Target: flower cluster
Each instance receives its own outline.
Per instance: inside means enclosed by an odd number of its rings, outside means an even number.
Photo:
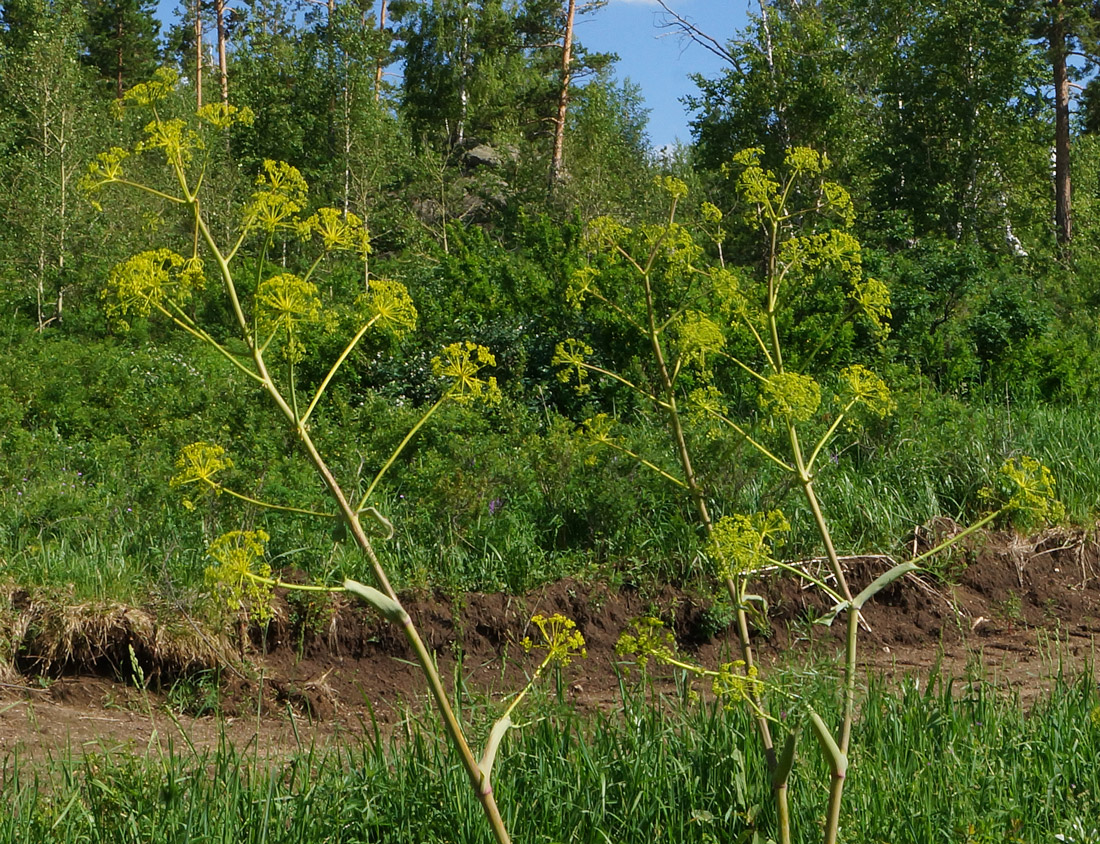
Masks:
[[[156,119],[145,126],[146,138],[136,145],[135,151],[139,153],[151,150],[162,150],[168,164],[184,164],[190,161],[192,150],[203,148],[202,140],[196,132],[189,128],[186,121],[178,118],[164,121]]]
[[[568,385],[575,373],[576,379],[576,392],[580,395],[587,394],[590,390],[590,386],[586,381],[588,374],[585,363],[585,358],[593,353],[593,348],[586,343],[571,338],[556,344],[552,365],[562,368],[557,373],[558,380]]]
[[[812,418],[820,405],[821,395],[820,385],[811,377],[799,373],[785,372],[771,375],[766,381],[759,399],[759,404],[764,411],[787,418],[792,422],[805,422]]]
[[[250,107],[240,107],[220,102],[216,102],[200,107],[197,112],[199,120],[221,130],[227,130],[234,125],[253,126],[256,116]]]
[[[370,280],[368,292],[359,296],[356,301],[357,307],[368,321],[376,318],[378,326],[399,337],[415,329],[418,318],[418,312],[406,287],[401,283],[380,278]]]
[[[725,343],[725,337],[720,326],[700,311],[689,310],[678,320],[677,331],[679,338],[679,349],[684,363],[697,363],[699,367],[705,369],[708,355],[721,350]]]
[[[256,190],[243,211],[243,220],[246,230],[258,230],[270,235],[280,228],[290,228],[299,233],[300,224],[296,216],[305,206],[308,190],[307,183],[296,168],[284,162],[265,160],[262,169],[256,180]]]
[[[870,413],[882,419],[892,412],[896,405],[886,384],[880,377],[863,365],[856,364],[843,368],[839,373],[844,395],[841,397],[846,401],[860,404]]]
[[[259,327],[264,336],[282,331],[285,337],[284,355],[293,362],[300,361],[304,353],[304,348],[298,338],[298,330],[301,325],[319,322],[321,314],[321,305],[316,286],[291,273],[282,273],[264,281],[259,285],[255,297]]]
[[[715,523],[707,549],[707,553],[716,565],[721,576],[738,577],[757,571],[773,562],[772,551],[783,544],[782,534],[789,532],[790,526],[785,516],[777,509],[766,513],[758,513],[751,516],[740,515],[724,516]]]
[[[271,602],[274,584],[271,578],[271,568],[264,559],[265,546],[270,537],[265,531],[234,531],[224,534],[213,541],[208,548],[208,555],[217,563],[206,568],[204,574],[206,583],[223,599],[231,610],[247,610],[251,617],[258,620],[264,620],[272,617]]]
[[[650,617],[643,617],[633,620],[630,632],[622,632],[616,646],[616,653],[621,656],[632,656],[644,668],[651,657],[659,664],[666,664],[675,658],[676,650],[675,637],[658,618]]]
[[[502,396],[495,377],[484,379],[479,377],[480,371],[486,366],[496,366],[496,360],[487,348],[469,341],[453,343],[445,347],[442,355],[432,358],[432,371],[438,377],[452,379],[453,383],[448,393],[451,398],[462,403],[480,401],[490,404],[498,404]]]
[[[123,94],[122,100],[124,104],[131,103],[144,107],[154,106],[158,103],[168,98],[176,88],[179,82],[179,75],[175,70],[167,66],[162,66],[155,71],[151,80],[134,85]]]
[[[563,667],[569,665],[574,656],[587,657],[584,637],[577,629],[574,621],[559,613],[547,617],[537,613],[531,620],[540,633],[541,641],[535,641],[526,636],[522,642],[525,652],[529,653],[534,650],[547,652],[543,666],[554,664]]]
[[[175,463],[176,473],[170,478],[170,489],[195,484],[201,484],[220,492],[220,485],[213,477],[218,473],[233,467],[233,461],[225,455],[225,448],[200,441],[188,445],[183,448]],[[185,507],[191,503],[185,501]]]
[[[314,215],[299,224],[299,234],[304,240],[315,236],[320,238],[326,251],[355,251],[365,259],[371,251],[369,234],[361,218],[353,213],[344,213],[334,208],[320,208]]]
[[[737,661],[722,664],[718,671],[710,673],[712,681],[712,690],[715,696],[722,701],[725,708],[729,709],[740,702],[752,700],[758,697],[763,690],[763,682],[758,677],[758,671],[755,665],[746,669],[744,660]]]
[[[195,290],[202,287],[204,280],[202,260],[197,258],[186,259],[169,249],[159,249],[140,253],[115,266],[109,274],[107,285],[101,294],[108,316],[119,323],[123,329],[128,327],[125,317],[131,315],[148,316],[154,308],[166,313],[169,301],[180,306],[188,301]]]
[[[718,388],[711,384],[691,390],[688,397],[688,415],[693,424],[705,432],[706,437],[712,440],[717,439],[725,433],[721,420],[727,413],[728,409]]]
[[[1063,504],[1056,498],[1054,478],[1049,469],[1031,456],[1022,456],[1017,463],[1016,458],[1010,458],[1001,466],[991,486],[983,488],[979,493],[982,498],[1000,507],[1023,528],[1028,529],[1038,524],[1059,522],[1066,516]]]

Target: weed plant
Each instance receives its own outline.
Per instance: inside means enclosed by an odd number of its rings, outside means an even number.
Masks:
[[[846,189],[827,178],[828,158],[808,148],[789,149],[779,171],[762,166],[762,149],[743,150],[727,169],[736,182],[740,215],[759,239],[760,259],[744,268],[725,265],[723,213],[709,202],[701,204],[701,233],[678,222],[677,212],[689,189],[671,176],[660,180],[671,200],[664,223],[630,227],[607,217],[593,221],[587,234],[590,262],[575,273],[566,298],[646,347],[645,364],[625,370],[596,356],[585,340],[567,339],[556,347],[561,380],[587,395],[594,380],[606,380],[632,393],[666,421],[669,447],[653,453],[638,452],[618,435],[615,418],[601,412],[582,423],[593,442],[620,458],[630,458],[676,487],[693,508],[705,543],[701,556],[704,570],[725,586],[736,616],[741,658],[715,667],[699,666],[677,653],[674,636],[656,619],[639,619],[619,640],[620,653],[675,666],[707,680],[728,705],[741,701],[753,714],[778,817],[778,841],[789,844],[793,830],[788,794],[800,730],[815,736],[832,773],[823,825],[825,844],[836,844],[841,824],[841,802],[850,771],[861,609],[880,590],[953,542],[995,520],[1013,517],[1032,525],[1063,516],[1049,470],[1031,457],[1008,458],[979,493],[995,510],[922,556],[893,565],[860,591],[853,587],[840,557],[827,502],[818,481],[840,457],[839,443],[894,412],[897,403],[883,378],[853,357],[860,334],[879,341],[889,329],[890,293],[885,284],[863,272],[860,244],[851,233],[855,211]],[[766,600],[747,591],[757,575],[768,567],[793,574],[835,603],[821,623],[842,619],[847,632],[842,664],[845,702],[840,716],[828,724],[805,695],[788,720],[775,714],[789,692],[760,678],[748,618],[767,614]],[[776,478],[783,504],[793,493],[801,501],[791,518],[780,508],[730,511],[706,471],[708,453],[699,442],[734,439]],[[824,577],[776,557],[794,521],[808,523],[817,537],[828,575]],[[702,246],[706,237],[717,247],[710,256]]]

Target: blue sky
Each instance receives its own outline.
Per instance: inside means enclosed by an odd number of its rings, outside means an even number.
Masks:
[[[576,39],[591,51],[616,53],[621,58],[615,69],[617,77],[639,85],[650,113],[649,132],[653,148],[661,148],[677,140],[689,142],[688,115],[679,99],[695,90],[688,77],[695,72],[714,77],[722,68],[721,60],[702,47],[687,42],[658,25],[664,17],[656,0],[609,0],[607,6],[593,14],[578,18]],[[670,7],[722,43],[745,25],[751,0],[669,0]],[[174,21],[179,0],[157,0],[162,23]]]
[[[703,47],[687,42],[659,26],[665,15],[656,0],[610,0],[607,6],[594,14],[579,19],[576,38],[590,50],[618,53],[617,77],[639,84],[650,112],[649,134],[652,146],[660,148],[677,140],[689,142],[688,114],[679,99],[696,90],[688,77],[694,73],[715,77],[723,68],[721,60]],[[722,44],[747,24],[748,0],[667,0],[670,7]]]

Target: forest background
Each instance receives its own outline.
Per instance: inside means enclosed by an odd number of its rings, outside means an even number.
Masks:
[[[693,143],[657,154],[650,148],[639,91],[615,77],[615,59],[570,42],[571,16],[600,8],[550,0],[396,0],[383,7],[362,0],[186,2],[163,33],[149,0],[17,0],[0,4],[0,557],[3,579],[56,601],[134,601],[167,618],[199,606],[206,543],[226,530],[263,527],[275,565],[309,579],[370,578],[356,552],[303,515],[271,514],[221,494],[186,502],[168,483],[181,448],[195,441],[217,442],[235,462],[224,483],[251,496],[308,508],[324,497],[319,482],[290,456],[292,441],[217,353],[148,319],[112,322],[99,295],[112,268],[134,252],[179,240],[187,231],[149,194],[118,197],[100,211],[78,188],[96,154],[129,141],[114,102],[165,63],[182,73],[174,109],[220,102],[253,109],[255,124],[235,126],[207,172],[210,222],[228,232],[268,158],[293,164],[311,186],[310,203],[359,215],[372,234],[369,260],[326,258],[320,293],[332,301],[387,277],[407,286],[421,319],[402,342],[365,339],[310,423],[345,477],[365,483],[441,390],[430,362],[446,344],[470,340],[493,350],[502,401],[489,411],[448,404],[405,451],[372,502],[396,527],[386,548],[401,589],[521,591],[564,576],[695,584],[701,539],[684,496],[623,452],[595,452],[581,422],[602,412],[617,416],[623,449],[674,458],[634,392],[609,381],[581,395],[558,379],[554,349],[568,337],[585,337],[599,365],[647,381],[646,349],[597,313],[567,306],[568,280],[585,263],[585,226],[605,214],[634,226],[666,219],[667,202],[654,179],[673,175],[689,185],[680,220],[706,229],[705,202],[726,214],[710,248],[731,266],[754,266],[763,256],[742,219],[727,167],[739,150],[758,146],[770,166],[800,144],[824,152],[854,201],[864,272],[887,283],[893,297],[887,337],[845,328],[813,364],[825,372],[859,361],[881,373],[895,394],[896,413],[838,441],[821,481],[842,550],[892,549],[934,515],[969,519],[982,507],[977,494],[1007,457],[1028,452],[1053,469],[1072,521],[1093,524],[1100,486],[1094,421],[1100,400],[1100,206],[1100,83],[1093,81],[1100,13],[1090,3],[980,0],[771,2],[738,33],[699,33],[672,14],[670,24],[720,54],[726,67],[688,98]],[[806,510],[751,448],[697,433],[717,512],[763,512],[781,505],[792,521],[791,554],[813,555],[816,541]],[[190,307],[215,337],[232,322],[215,298],[199,292]],[[757,400],[731,370],[714,375],[749,409]],[[824,330],[810,295],[797,330],[809,338]],[[307,260],[300,243],[288,236],[277,248],[291,270]]]

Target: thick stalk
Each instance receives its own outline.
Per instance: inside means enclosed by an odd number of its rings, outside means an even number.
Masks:
[[[792,451],[795,457],[804,494],[812,512],[816,526],[825,546],[827,559],[837,581],[837,589],[845,600],[850,602],[853,597],[831,539],[831,535],[813,487],[812,478],[805,467],[795,427],[791,425],[789,429]],[[841,753],[848,754],[855,707],[859,610],[849,604],[846,611],[847,627],[844,673],[845,692],[841,732],[839,746]],[[824,837],[825,844],[836,844],[839,827],[840,808],[846,776],[846,772],[834,773],[831,783]]]
[[[412,621],[406,617],[404,631],[428,683],[444,722],[445,731],[458,752],[498,843],[510,844],[510,837],[504,825],[491,788],[484,779],[452,707],[431,653],[423,643]],[[357,544],[367,557],[380,588],[395,602],[400,602],[355,512],[306,431],[299,426],[299,437],[310,460],[323,479],[351,530]],[[285,414],[290,409],[276,390],[268,390]]]
[[[664,355],[656,323],[652,289],[648,274],[642,274],[646,299],[649,337],[659,374],[679,459],[685,475],[685,480],[701,522],[708,537],[713,533],[713,526],[703,491],[694,472],[675,399],[675,389]],[[746,672],[750,672],[755,665],[748,622],[739,590],[731,577],[726,576],[726,585],[736,610],[738,636]],[[755,718],[770,773],[776,767],[776,756],[773,739],[757,693],[754,689],[751,693],[756,712]],[[786,808],[786,788],[784,783],[782,794],[776,789],[777,812],[783,814]],[[789,844],[789,824],[781,825],[781,844]]]

